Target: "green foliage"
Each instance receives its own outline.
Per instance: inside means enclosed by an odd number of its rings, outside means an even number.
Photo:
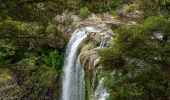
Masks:
[[[45,32],[45,31],[44,27],[37,24],[28,23],[19,21],[15,21],[10,19],[8,20],[7,20],[0,22],[0,30],[3,30],[0,33],[1,37],[0,41],[1,40],[7,43],[8,43],[14,47],[15,47],[15,57],[11,58],[12,59],[16,62],[20,60],[24,57],[24,53],[28,52],[30,50],[36,49],[38,52],[38,50],[41,45],[39,44],[45,44],[40,42],[44,42],[45,39],[42,39],[44,37],[42,37]],[[40,39],[41,36],[41,40]]]
[[[87,5],[91,11],[98,13],[101,13],[106,11],[110,11],[112,9],[110,4],[112,3],[106,4],[102,3],[104,2],[97,1],[99,2],[93,2]]]
[[[118,13],[115,11],[111,11],[109,12],[113,17],[118,16]]]
[[[85,77],[85,91],[86,95],[85,98],[86,100],[90,100],[91,96],[91,92],[90,81],[87,75]],[[86,73],[87,73],[87,72],[86,71]]]
[[[54,80],[58,75],[59,77],[59,72],[61,71],[54,69],[56,68],[51,68],[45,65],[43,65],[40,67],[39,76],[40,74],[39,81],[36,85],[39,86],[51,85]]]
[[[118,73],[120,72],[115,73],[112,75],[108,77],[107,77],[105,82],[110,91],[114,94],[112,95],[110,95],[111,100],[146,100],[150,100],[154,98],[163,98],[165,99],[169,95],[170,89],[169,90],[170,86],[166,84],[169,82],[166,80],[165,79],[164,74],[161,70],[160,68],[155,68],[147,66],[144,68],[139,67],[131,65],[129,66],[128,67],[128,72],[126,75],[122,75]]]
[[[78,13],[78,16],[83,19],[87,18],[90,14],[90,12],[88,8],[86,7],[84,7],[80,9]]]
[[[0,29],[3,31],[0,32],[1,36],[12,36],[10,37],[15,36],[16,38],[16,35],[19,35],[23,33],[23,31],[26,31],[28,24],[17,21],[14,21],[10,19],[11,20],[8,20],[0,22]]]
[[[17,95],[22,93],[23,91],[23,89],[21,87],[17,86],[15,87],[14,88],[14,94],[18,94]]]
[[[68,35],[65,34],[64,31],[60,31],[57,29],[57,25],[53,23],[49,23],[46,29],[46,33],[48,34],[49,38],[48,37],[49,40],[48,41],[50,42],[50,46],[55,47],[57,46],[58,49],[63,49],[66,45],[68,41]],[[60,23],[60,24],[65,25],[71,24],[72,20],[68,19],[69,20],[65,20]],[[57,44],[56,42],[57,40]]]
[[[109,11],[115,10],[123,4],[128,3],[133,0],[91,0],[89,1],[84,1],[82,2],[83,6],[87,6],[91,12],[100,13],[107,12],[111,12]]]
[[[118,30],[118,36],[116,41],[115,44],[118,49],[118,51],[122,53],[126,56],[133,58],[144,60],[148,62],[152,62],[153,63],[154,61],[159,62],[167,62],[167,57],[164,55],[168,55],[170,54],[166,52],[167,48],[165,48],[169,45],[168,41],[167,43],[170,32],[170,31],[168,27],[170,27],[170,21],[162,17],[151,17],[147,19],[146,19],[143,25],[139,25],[129,26],[122,28]],[[160,38],[156,35],[158,35],[162,36],[162,39],[158,39]],[[129,52],[130,51],[132,52]],[[155,59],[156,58],[158,59]]]
[[[142,11],[144,16],[144,18],[146,18],[152,16],[159,16],[159,15],[163,16],[161,15],[165,16],[169,16],[169,9],[170,11],[169,6],[169,0],[135,0],[135,3],[136,1],[139,5],[140,3],[140,8],[138,10]]]
[[[37,25],[34,27],[33,34],[39,35],[44,34],[45,34],[45,28],[43,26]]]
[[[115,68],[120,68],[124,66],[125,62],[125,61],[121,55],[120,53],[116,52],[117,51],[113,49],[115,48],[107,48],[109,49],[104,49],[99,51],[99,54],[102,56],[100,60],[100,63],[105,66],[105,69],[109,70],[113,70]]]
[[[0,40],[0,64],[5,64],[10,62],[11,57],[15,55],[15,48],[16,50],[15,45],[14,47],[12,43],[9,43],[3,40]]]
[[[168,52],[170,49],[170,45],[169,41],[170,33],[169,26],[170,28],[170,21],[163,17],[156,16],[152,16],[145,20],[143,24],[139,25],[135,25],[127,26],[122,27],[116,31],[117,33],[116,37],[112,44],[111,48],[100,50],[99,53],[102,56],[100,61],[103,66],[107,66],[105,68],[110,70],[111,69],[115,71],[115,75],[109,75],[107,80],[106,83],[109,90],[110,88],[111,96],[111,100],[150,100],[156,98],[167,99],[169,95],[170,90],[169,81],[165,78],[168,76],[163,69],[168,69],[167,67],[170,63],[169,56],[170,58],[170,53]]]
[[[164,32],[164,33],[169,35],[170,33],[170,29],[167,27],[170,27],[170,21],[163,17],[160,17],[155,16],[147,18],[144,22],[144,26],[143,24],[144,28],[147,28],[148,31],[159,31]]]
[[[42,95],[38,94],[40,93],[49,92],[45,90],[48,89],[50,89],[54,91],[56,88],[53,90],[52,86],[53,87],[55,87],[57,85],[56,80],[59,76],[61,71],[61,66],[60,69],[56,69],[56,68],[52,66],[48,66],[45,62],[41,61],[45,58],[39,56],[38,58],[34,53],[27,53],[26,55],[25,53],[25,58],[23,59],[18,63],[19,65],[15,70],[19,78],[20,83],[18,85],[20,86],[17,88],[15,88],[16,93],[18,93],[22,95],[27,95],[27,98],[35,99]],[[56,54],[54,50],[52,54],[51,52],[51,57],[54,58],[55,58],[53,54]],[[37,92],[32,93],[32,89],[36,90]],[[32,94],[34,94],[34,97],[32,97]],[[22,75],[22,78],[19,76]],[[50,57],[49,59],[51,59]],[[52,95],[54,95],[53,93]]]
[[[47,66],[52,67],[58,70],[61,69],[63,62],[63,58],[64,60],[63,55],[63,54],[56,50],[52,51],[50,51],[46,56],[45,54],[43,60]]]

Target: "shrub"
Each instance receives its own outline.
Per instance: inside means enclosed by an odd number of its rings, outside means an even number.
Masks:
[[[58,70],[60,70],[62,66],[63,62],[63,54],[56,50],[55,50],[48,52],[48,53],[46,56],[45,54],[43,60],[46,65],[50,67],[52,67]]]
[[[11,57],[15,55],[15,51],[16,47],[12,45],[14,44],[10,43],[9,43],[3,40],[0,40],[0,64],[5,64],[10,62]]]
[[[109,12],[113,17],[118,16],[118,13],[115,11],[111,11]]]
[[[45,28],[43,26],[37,25],[38,26],[34,26],[33,34],[34,33],[36,35],[44,34],[45,32]]]
[[[88,8],[86,7],[84,7],[80,9],[78,13],[78,16],[83,19],[87,18],[90,14],[90,12]]]

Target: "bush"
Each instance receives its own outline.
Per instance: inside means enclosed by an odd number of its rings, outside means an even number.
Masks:
[[[16,67],[18,68],[16,69],[14,69],[18,79],[20,82],[18,83],[19,87],[20,88],[14,88],[15,93],[20,94],[25,96],[26,94],[27,98],[35,99],[40,97],[41,95],[42,97],[41,93],[46,93],[50,92],[45,90],[49,89],[52,90],[51,94],[49,95],[54,95],[58,93],[52,88],[59,85],[56,82],[56,81],[59,76],[61,71],[60,70],[56,70],[55,67],[51,66],[51,59],[54,58],[53,60],[54,62],[55,57],[53,57],[56,54],[54,53],[53,53],[50,55],[54,54],[53,56],[47,57],[51,54],[50,53],[49,51],[49,55],[46,55],[50,64],[50,66],[46,64],[47,62],[45,63],[41,61],[42,57],[38,57],[34,55],[36,54],[30,53],[25,54],[26,58],[21,60],[18,64],[20,65]],[[34,92],[33,94],[32,89],[36,90],[36,92]],[[34,95],[34,97],[31,96]],[[51,51],[54,52],[56,51]],[[22,74],[22,79],[21,77]]]
[[[90,12],[88,8],[86,7],[84,7],[80,9],[78,13],[78,16],[83,19],[87,18],[90,14]]]
[[[114,70],[115,68],[119,68],[118,69],[123,67],[125,63],[125,61],[123,57],[122,58],[121,54],[115,51],[114,48],[107,48],[109,49],[104,49],[99,51],[99,53],[102,57],[101,56],[100,62],[104,67],[105,65],[105,69],[110,70]]]
[[[64,57],[63,59],[63,54],[56,50],[52,51],[48,52],[48,53],[46,56],[45,54],[43,60],[44,62],[47,66],[52,67],[58,70],[60,70],[62,67],[63,61]]]
[[[14,47],[12,43],[8,43],[8,42],[4,40],[0,40],[0,64],[5,64],[10,62],[11,57],[15,55],[15,51],[16,47],[15,46]]]
[[[43,26],[37,25],[38,26],[34,26],[33,34],[38,35],[45,34],[45,28]]]

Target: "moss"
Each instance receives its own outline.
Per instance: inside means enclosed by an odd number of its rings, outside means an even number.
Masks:
[[[87,75],[87,73],[89,72],[85,71],[85,98],[86,100],[90,100],[91,96],[91,92],[90,81]]]

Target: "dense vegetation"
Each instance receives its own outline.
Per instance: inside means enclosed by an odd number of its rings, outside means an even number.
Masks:
[[[113,94],[111,98],[115,100],[119,99],[124,100],[128,99],[132,100],[141,99],[148,100],[160,98],[162,100],[167,100],[170,92],[169,75],[166,74],[169,73],[168,69],[170,62],[170,45],[169,41],[170,33],[169,26],[170,28],[170,21],[163,17],[159,17],[153,16],[155,17],[150,17],[145,20],[143,24],[139,25],[125,26],[117,30],[117,35],[113,43],[111,48],[104,50],[103,49],[100,53],[102,57],[101,62],[101,63],[106,66],[106,69],[114,71],[113,75],[108,75],[108,79],[107,79],[106,83],[110,90]]]
[[[67,43],[67,38],[63,34],[63,33],[56,29],[58,23],[54,23],[53,19],[57,14],[61,14],[65,11],[72,12],[83,19],[87,18],[92,13],[105,13],[107,12],[114,15],[119,15],[127,18],[126,14],[119,12],[119,11],[123,5],[128,4],[129,6],[125,8],[125,13],[132,13],[137,10],[142,12],[142,17],[139,18],[141,24],[129,26],[123,26],[115,31],[117,35],[114,40],[111,47],[100,51],[101,59],[100,63],[105,66],[105,71],[108,72],[106,82],[105,82],[108,89],[112,94],[110,96],[111,100],[136,100],[140,99],[145,100],[168,100],[170,93],[170,73],[169,69],[170,65],[170,22],[169,18],[170,4],[170,0],[0,0],[0,69],[6,68],[12,70],[16,77],[17,81],[17,85],[13,89],[18,98],[22,99],[26,98],[32,100],[48,98],[49,100],[53,100],[61,94],[59,92],[61,71],[64,57],[64,50]],[[58,37],[62,37],[59,43],[60,46],[56,45],[48,40],[54,40],[47,36],[52,32],[58,35]],[[1,79],[0,81],[0,89],[3,85]]]

